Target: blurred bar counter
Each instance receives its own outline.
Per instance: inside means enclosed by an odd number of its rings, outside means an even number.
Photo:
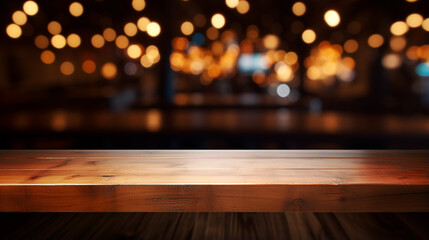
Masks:
[[[196,149],[209,148],[353,148],[389,149],[393,148],[416,149],[429,147],[429,116],[421,115],[377,115],[359,114],[329,111],[325,112],[313,112],[292,110],[284,108],[270,109],[195,109],[191,108],[173,109],[152,109],[147,109],[116,112],[101,110],[42,110],[8,111],[1,113],[0,124],[1,148],[25,148],[29,149],[52,148],[81,148],[85,149],[98,148],[147,148],[192,148]]]

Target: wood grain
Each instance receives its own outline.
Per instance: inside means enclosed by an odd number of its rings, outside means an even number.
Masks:
[[[429,211],[429,151],[379,151],[345,150],[154,150],[132,151],[93,151],[71,150],[50,151],[0,151],[0,211],[59,212],[165,212],[268,212],[301,211],[326,212],[341,211],[365,211],[370,212],[393,211]]]

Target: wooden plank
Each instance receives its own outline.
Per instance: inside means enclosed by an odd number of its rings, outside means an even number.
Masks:
[[[0,211],[35,211],[98,212],[102,211],[117,212],[139,211],[146,212],[262,212],[307,211],[325,212],[330,211],[429,211],[429,151],[368,151],[346,150],[172,150],[124,151],[99,151],[65,150],[61,151],[0,151]]]

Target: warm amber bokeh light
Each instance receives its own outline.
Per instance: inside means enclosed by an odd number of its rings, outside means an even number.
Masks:
[[[90,60],[85,60],[82,65],[82,69],[85,73],[89,74],[94,73],[96,69],[96,65],[94,61]]]
[[[145,0],[133,0],[132,3],[132,7],[135,8],[133,9],[137,11],[141,11],[145,8],[146,4]]]
[[[337,11],[333,10],[329,10],[325,13],[324,18],[325,22],[329,25],[327,26],[333,27],[337,26],[340,22],[340,17]]]
[[[57,34],[59,35],[54,35],[51,39],[51,43],[55,48],[60,49],[64,48],[66,45],[66,38],[64,36]]]
[[[276,35],[272,34],[267,34],[263,39],[263,44],[265,48],[270,49],[274,49],[278,47],[280,43],[280,40]]]
[[[150,22],[150,20],[146,17],[141,17],[137,22],[137,26],[140,31],[145,32],[147,29],[147,27]]]
[[[400,36],[403,35],[408,32],[409,28],[407,24],[405,22],[401,21],[396,21],[398,22],[393,23],[390,28],[391,33],[396,36]]]
[[[305,43],[310,44],[314,42],[316,38],[316,34],[312,29],[309,29],[305,30],[302,34],[302,39]]]
[[[250,4],[245,0],[240,0],[236,8],[237,10],[240,14],[244,14],[248,12],[250,9]]]
[[[129,43],[129,41],[127,37],[123,35],[120,35],[116,38],[115,42],[116,46],[121,49],[124,49],[128,47]]]
[[[55,55],[52,51],[48,50],[46,50],[42,52],[40,58],[43,63],[48,64],[52,64],[55,60]]]
[[[142,47],[136,44],[134,44],[130,45],[127,49],[127,53],[130,58],[135,59],[139,58],[142,54],[143,50],[142,52]]]
[[[215,28],[213,27],[211,27],[207,29],[206,35],[209,40],[213,40],[217,39],[219,35],[219,31]]]
[[[12,19],[15,24],[20,25],[24,25],[27,21],[27,15],[22,11],[15,11],[12,15]]]
[[[49,40],[46,36],[42,35],[38,35],[35,39],[34,42],[37,48],[38,47],[40,49],[44,49],[48,47],[49,45]]]
[[[23,5],[23,10],[27,15],[32,16],[36,15],[39,9],[37,3],[33,1],[26,1]]]
[[[194,28],[193,24],[189,21],[186,21],[181,24],[181,31],[184,35],[188,35],[187,36],[192,34],[194,30]]]
[[[347,40],[344,44],[344,50],[348,53],[353,53],[357,51],[359,46],[357,41],[353,39],[351,39]]]
[[[105,41],[110,42],[114,41],[116,38],[116,31],[114,29],[110,28],[106,28],[103,32],[103,36],[105,40]]]
[[[226,0],[226,2],[225,0],[226,4],[229,8],[233,8],[237,7],[238,3],[239,5],[239,0]]]
[[[127,23],[124,27],[124,32],[127,36],[132,37],[136,35],[138,31],[137,25],[131,22]]]
[[[421,15],[417,13],[412,13],[414,14],[410,14],[406,19],[406,22],[409,27],[414,28],[420,27],[422,24],[424,19],[423,19],[422,15]]]
[[[368,45],[373,48],[377,48],[383,45],[384,41],[383,35],[382,37],[380,34],[375,34],[371,35],[368,39]]]
[[[53,35],[60,34],[62,30],[62,27],[60,23],[56,21],[52,21],[48,24],[47,28],[50,34],[51,33]]]
[[[81,43],[81,39],[80,36],[74,33],[70,34],[67,38],[67,43],[70,47],[75,48],[79,47]]]
[[[297,16],[301,16],[305,14],[306,10],[306,5],[302,2],[297,2],[293,4],[292,8],[292,12]]]
[[[160,34],[161,30],[161,26],[156,22],[151,22],[147,25],[147,29],[146,30],[149,36],[153,37],[157,37]]]
[[[95,34],[91,39],[91,41],[92,45],[96,48],[100,48],[104,46],[105,42],[105,41],[102,35],[98,34]]]
[[[22,31],[21,27],[16,24],[10,24],[6,27],[6,31],[7,35],[11,38],[15,38],[14,39],[18,38],[22,35]]]
[[[213,15],[211,19],[211,22],[214,27],[218,29],[222,28],[225,24],[225,18],[222,14],[218,13],[217,13]]]
[[[407,43],[406,39],[402,36],[393,36],[390,40],[390,48],[394,51],[401,51],[405,48]]]
[[[115,64],[110,62],[108,62],[103,65],[101,69],[101,73],[103,77],[110,80],[115,78],[117,74],[117,68]]]
[[[77,2],[72,2],[74,3],[71,3],[69,7],[69,11],[72,16],[77,17],[81,16],[83,13],[84,9],[81,3]]]
[[[67,75],[65,76],[71,75],[73,74],[75,69],[74,65],[70,62],[66,61],[67,62],[63,62],[60,66],[60,70],[62,74]]]

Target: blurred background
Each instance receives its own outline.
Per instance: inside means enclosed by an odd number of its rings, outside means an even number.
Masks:
[[[165,149],[182,148],[207,149],[212,148],[247,149],[364,148],[368,149],[429,148],[429,2],[424,0],[371,1],[367,0],[300,0],[296,1],[256,0],[197,1],[193,0],[128,0],[1,1],[0,70],[0,149],[64,149],[69,148],[92,149]]]

